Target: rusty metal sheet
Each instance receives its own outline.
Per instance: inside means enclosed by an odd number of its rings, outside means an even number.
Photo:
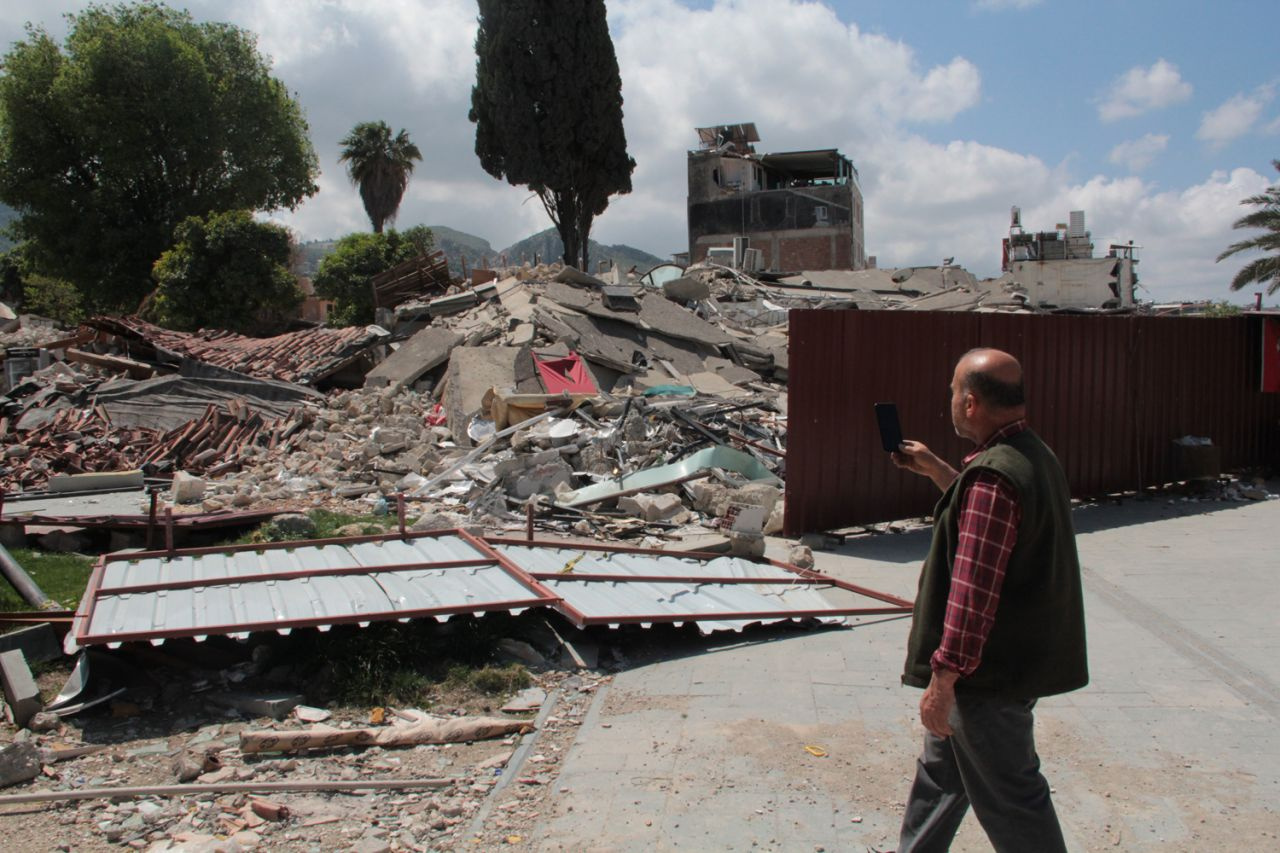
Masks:
[[[923,441],[944,458],[957,462],[972,446],[953,435],[948,406],[950,377],[956,360],[971,347],[990,346],[1011,351],[1024,363],[1029,423],[1059,455],[1076,497],[1091,497],[1165,484],[1177,478],[1172,440],[1187,434],[1210,437],[1219,448],[1225,470],[1273,462],[1280,451],[1280,395],[1260,393],[1257,380],[1261,354],[1261,318],[1149,317],[793,310],[790,314],[790,375],[785,530],[789,535],[931,514],[938,493],[929,481],[896,470],[879,445],[873,403],[897,402],[905,436]]]
[[[253,338],[222,330],[202,330],[191,334],[163,328],[134,317],[97,316],[84,324],[99,332],[113,335],[138,348],[141,356],[154,360],[165,354],[190,358],[258,378],[280,380],[302,384],[313,384],[346,366],[370,347],[389,338],[389,333],[377,327],[318,328],[295,331],[268,338]]]

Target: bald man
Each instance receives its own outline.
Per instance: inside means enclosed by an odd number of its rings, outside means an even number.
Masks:
[[[924,689],[919,713],[927,734],[901,828],[898,853],[947,850],[970,805],[997,851],[1064,851],[1066,847],[1034,745],[1033,708],[1038,698],[1078,689],[1088,682],[1081,583],[1066,477],[1055,455],[1026,424],[1021,364],[1011,355],[995,349],[975,349],[958,361],[951,383],[951,417],[957,434],[977,445],[958,471],[917,441],[904,441],[892,458],[899,467],[930,478],[944,494],[935,508],[932,548],[922,568],[902,683]]]

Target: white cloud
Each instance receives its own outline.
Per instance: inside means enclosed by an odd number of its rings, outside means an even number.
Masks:
[[[1158,155],[1167,148],[1169,136],[1148,133],[1140,138],[1123,142],[1115,146],[1108,155],[1109,162],[1122,166],[1133,172],[1139,172],[1148,167]]]
[[[1193,186],[1176,190],[1132,177],[1083,179],[1070,171],[1077,161],[1047,162],[1030,149],[1010,151],[983,137],[947,138],[946,124],[980,102],[983,78],[959,41],[956,55],[925,58],[910,44],[842,22],[827,4],[802,0],[721,0],[696,10],[674,0],[610,0],[607,11],[623,78],[624,112],[630,152],[638,162],[632,194],[614,199],[592,234],[603,243],[626,243],[661,255],[685,249],[686,151],[696,145],[695,127],[720,123],[756,121],[765,151],[837,146],[860,170],[865,197],[867,246],[883,266],[929,264],[951,256],[978,275],[996,276],[1011,204],[1021,206],[1028,229],[1052,227],[1074,209],[1086,209],[1096,245],[1133,239],[1142,247],[1140,273],[1155,299],[1233,298],[1226,286],[1238,266],[1212,259],[1238,236],[1229,226],[1243,212],[1239,200],[1265,190],[1268,180],[1249,168],[1188,176]],[[536,197],[484,174],[474,157],[474,126],[466,119],[474,70],[475,6],[462,0],[280,0],[191,0],[187,5],[199,20],[229,20],[258,33],[260,48],[274,60],[273,71],[302,102],[321,161],[320,192],[294,212],[274,213],[304,240],[333,237],[369,227],[360,200],[337,161],[338,140],[359,120],[380,119],[408,131],[425,154],[410,183],[397,225],[443,224],[484,237],[498,250],[550,224]],[[1163,61],[1122,75],[1109,97],[1116,118],[1185,100],[1191,90],[1172,65]],[[0,19],[0,42],[22,37],[15,20],[43,19],[57,38],[60,10],[84,5],[74,0],[45,12],[47,0],[16,0],[28,11]],[[1112,150],[1112,160],[1139,169],[1144,151],[1157,156],[1157,136],[1128,141]]]
[[[1244,261],[1215,263],[1216,256],[1238,236],[1230,226],[1244,211],[1239,201],[1266,189],[1267,177],[1245,167],[1211,173],[1204,181],[1184,189],[1161,192],[1136,178],[1109,179],[1100,176],[1045,196],[1032,212],[1023,214],[1029,228],[1043,227],[1033,223],[1061,221],[1069,210],[1085,210],[1097,253],[1105,252],[1109,244],[1133,241],[1142,248],[1138,253],[1140,282],[1146,290],[1139,297],[1159,302],[1204,299],[1240,300],[1227,286]]]
[[[1274,96],[1274,85],[1264,85],[1247,94],[1240,92],[1203,116],[1195,137],[1216,148],[1220,148],[1248,133],[1258,121],[1267,105]]]
[[[1192,95],[1192,86],[1181,78],[1177,67],[1161,58],[1149,68],[1134,67],[1117,79],[1099,104],[1099,115],[1102,121],[1111,121],[1135,116],[1187,100]]]

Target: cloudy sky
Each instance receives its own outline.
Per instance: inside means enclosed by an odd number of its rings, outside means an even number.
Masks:
[[[1207,298],[1252,302],[1252,289],[1232,295],[1226,284],[1246,259],[1212,260],[1240,235],[1230,224],[1248,210],[1238,202],[1280,180],[1270,161],[1280,157],[1280,61],[1275,50],[1275,0],[993,0],[814,2],[779,0],[609,0],[608,15],[621,69],[628,148],[637,162],[632,195],[616,198],[591,235],[604,243],[627,243],[661,256],[685,249],[685,158],[698,126],[751,121],[758,125],[761,151],[837,147],[856,163],[864,190],[868,249],[882,266],[931,265],[948,255],[980,276],[996,275],[1011,205],[1019,205],[1028,229],[1047,229],[1083,208],[1097,247],[1132,239],[1139,245],[1145,297],[1159,301]],[[423,152],[396,224],[442,224],[482,236],[499,249],[550,224],[536,197],[485,175],[473,157],[474,128],[466,119],[474,73],[475,2],[459,0],[194,0],[185,5],[197,19],[228,21],[255,32],[277,75],[302,101],[321,162],[320,192],[297,210],[277,216],[303,240],[334,237],[369,227],[357,195],[337,161],[338,141],[357,121],[380,120],[408,131]],[[23,22],[39,23],[61,40],[65,14],[86,5],[74,0],[6,0],[0,38],[5,46],[23,37]]]

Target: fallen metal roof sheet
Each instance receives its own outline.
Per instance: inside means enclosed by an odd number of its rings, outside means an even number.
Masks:
[[[356,359],[368,348],[389,338],[389,333],[379,327],[317,328],[295,331],[267,338],[253,338],[222,330],[202,330],[192,333],[169,330],[134,317],[99,316],[86,321],[85,325],[136,344],[144,351],[152,349],[162,354],[191,358],[259,378],[306,384],[314,383],[338,371]]]
[[[844,616],[910,612],[910,602],[792,566],[704,554],[689,554],[578,544],[479,539],[459,529],[404,536],[398,535],[106,556],[96,566],[65,643],[67,653],[90,646],[226,635],[241,638],[258,631],[288,633],[291,629],[431,617],[443,620],[460,613],[517,612],[536,606],[551,606],[579,626],[695,622],[705,632],[746,627],[753,623],[813,618],[840,622]],[[873,598],[875,607],[831,603],[822,590]]]

